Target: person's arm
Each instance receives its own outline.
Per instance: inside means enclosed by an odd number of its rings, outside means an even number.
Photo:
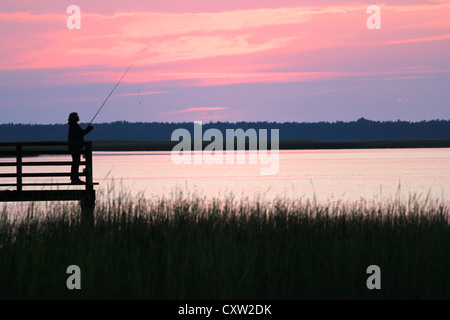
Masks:
[[[90,125],[90,127],[89,125],[86,129],[82,130],[84,136],[85,135],[89,133],[89,132],[93,130],[94,127]]]

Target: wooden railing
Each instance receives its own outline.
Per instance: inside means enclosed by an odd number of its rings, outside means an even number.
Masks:
[[[1,187],[16,187],[16,191],[22,191],[24,187],[31,186],[66,186],[73,185],[69,182],[42,182],[24,183],[24,178],[65,177],[70,177],[70,169],[73,161],[24,161],[24,158],[29,158],[34,160],[33,156],[46,155],[70,155],[67,142],[10,142],[8,143],[0,143],[0,167],[15,167],[15,172],[0,173],[0,179],[5,178],[15,178],[15,183],[0,183]],[[84,142],[84,147],[79,154],[84,155],[84,160],[80,161],[80,167],[84,167],[84,170],[78,174],[86,178],[86,182],[85,186],[86,190],[92,189],[94,184],[92,177],[92,142]],[[64,166],[68,167],[67,172],[32,172],[24,173],[23,167],[54,167]],[[10,158],[15,159],[10,162]],[[2,158],[7,161],[1,161]]]
[[[92,212],[95,205],[95,194],[94,185],[99,184],[93,182],[92,157],[92,142],[84,142],[82,150],[80,150],[80,154],[84,156],[84,160],[80,160],[80,167],[85,169],[78,174],[86,179],[83,190],[68,181],[71,174],[72,159],[69,156],[69,161],[40,161],[40,155],[71,155],[67,142],[4,142],[0,144],[0,201],[50,201],[73,200],[80,200],[83,211]],[[26,167],[44,167],[48,169],[46,172],[28,172],[31,170],[22,170]],[[54,178],[57,177],[67,177],[67,182],[62,182],[48,181],[49,178]],[[67,170],[56,172],[51,169],[57,167],[67,167]],[[58,186],[57,190],[51,189],[52,186]],[[6,173],[3,168],[10,168]],[[25,181],[34,178],[33,182]],[[30,189],[27,187],[34,187]]]

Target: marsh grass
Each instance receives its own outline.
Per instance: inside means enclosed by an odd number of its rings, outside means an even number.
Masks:
[[[176,191],[169,197],[150,200],[111,189],[99,197],[96,208],[94,225],[88,227],[81,222],[78,204],[74,203],[47,204],[42,207],[29,204],[20,215],[11,216],[8,206],[2,208],[0,222],[0,298],[5,299],[446,299],[450,298],[450,228],[448,222],[449,207],[447,202],[417,197],[380,202],[363,200],[350,203],[339,202],[320,204],[313,199],[237,200],[231,195],[222,199],[209,199]],[[381,290],[368,290],[366,286],[367,275],[366,270],[369,265],[378,265],[381,269]],[[68,290],[66,267],[77,264],[81,269],[81,290]]]

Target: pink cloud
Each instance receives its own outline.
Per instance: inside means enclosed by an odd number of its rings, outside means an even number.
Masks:
[[[137,66],[125,77],[124,82],[146,82],[177,81],[191,85],[214,85],[253,82],[275,82],[308,81],[356,75],[364,77],[381,74],[369,71],[338,71],[340,65],[355,48],[376,48],[384,45],[409,44],[450,39],[449,28],[450,5],[444,3],[437,5],[382,5],[382,30],[369,31],[365,24],[367,5],[358,3],[348,4],[325,5],[321,2],[302,6],[277,7],[272,1],[270,6],[258,9],[254,2],[246,8],[238,5],[235,10],[200,12],[127,11],[116,4],[118,10],[114,13],[108,13],[82,11],[82,30],[68,30],[65,25],[68,15],[64,13],[49,13],[13,12],[0,14],[0,29],[15,31],[4,33],[0,50],[1,69],[7,70],[48,68],[54,70],[70,70],[42,78],[42,82],[115,82],[120,74],[117,70],[133,62]],[[326,69],[312,68],[310,60],[319,58],[325,52],[341,52],[323,57],[327,61],[332,56],[334,63]],[[387,73],[398,77],[415,77],[407,70],[391,70]],[[285,60],[286,55],[301,55],[302,59]],[[399,60],[405,52],[399,50],[396,54]],[[355,59],[355,63],[364,61],[365,56]],[[100,70],[93,72],[93,65]]]
[[[446,35],[434,36],[418,38],[408,39],[385,42],[384,45],[390,45],[401,44],[412,43],[423,42],[434,41],[438,41],[443,40],[450,39],[450,34],[448,34]]]
[[[169,112],[167,113],[173,114],[177,114],[192,113],[197,112],[214,111],[227,110],[227,108],[225,107],[192,107],[190,108],[179,110]]]
[[[239,118],[243,114],[247,112],[243,110],[230,109],[227,107],[191,107],[186,109],[176,110],[172,111],[160,112],[161,115],[169,115],[173,121],[199,121],[197,120],[206,121],[226,121],[233,118]]]
[[[146,92],[141,92],[131,93],[117,94],[120,96],[141,96],[148,95],[161,94],[168,93],[168,91],[150,91]]]

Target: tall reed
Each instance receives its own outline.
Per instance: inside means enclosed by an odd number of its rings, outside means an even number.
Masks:
[[[89,227],[82,223],[77,203],[50,203],[43,206],[31,204],[21,210],[22,215],[12,215],[13,207],[3,206],[0,221],[0,298],[7,299],[285,299],[450,299],[450,228],[448,222],[449,202],[417,197],[380,202],[363,200],[351,203],[339,202],[320,204],[313,199],[237,200],[231,195],[222,199],[209,199],[190,194],[178,192],[169,197],[149,200],[141,196],[132,196],[125,191],[110,190],[99,198],[96,208],[94,225]],[[67,275],[66,270],[69,265],[78,265],[81,270],[81,290],[69,290],[66,286]],[[381,290],[369,290],[365,283],[369,276],[366,272],[368,265],[378,265],[381,270]]]

